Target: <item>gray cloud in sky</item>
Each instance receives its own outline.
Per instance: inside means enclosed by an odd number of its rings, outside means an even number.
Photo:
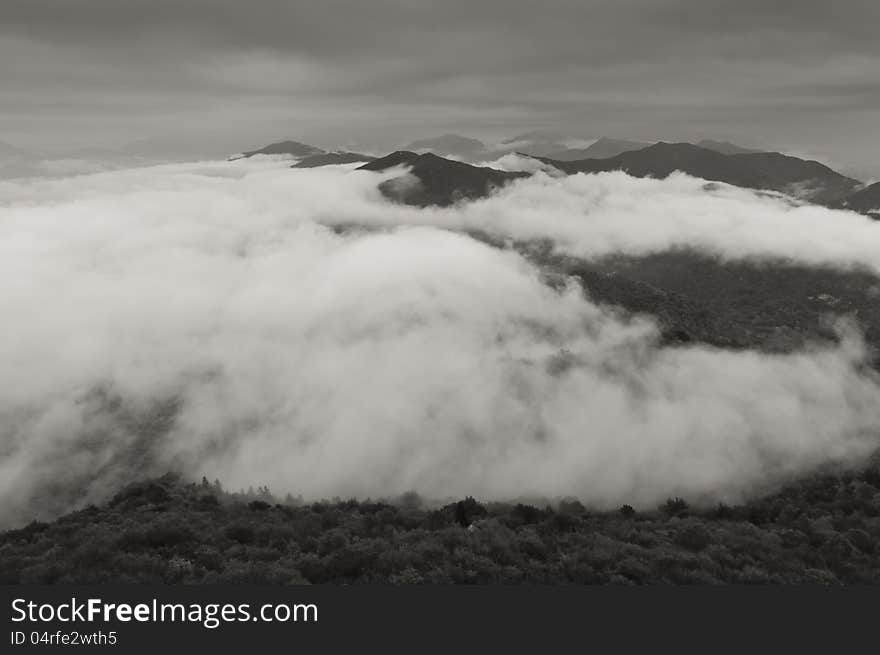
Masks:
[[[287,137],[334,145],[372,141],[383,146],[448,130],[492,139],[535,127],[554,127],[587,137],[609,136],[671,140],[716,137],[813,156],[867,177],[880,175],[876,124],[880,114],[880,46],[876,37],[880,6],[875,1],[784,2],[677,0],[553,1],[418,1],[324,2],[117,0],[4,0],[0,13],[0,57],[4,62],[4,101],[0,110],[0,139],[23,147],[114,145],[136,141],[193,154],[221,154]]]

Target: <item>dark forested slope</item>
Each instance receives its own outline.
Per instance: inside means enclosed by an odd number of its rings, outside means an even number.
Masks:
[[[308,504],[273,499],[266,488],[250,494],[227,494],[216,484],[184,484],[169,476],[127,487],[108,503],[69,514],[51,523],[35,523],[0,535],[0,583],[203,583],[222,582],[267,584],[380,582],[403,583],[572,583],[576,584],[725,583],[880,583],[880,470],[877,463],[857,473],[816,475],[765,498],[740,505],[692,509],[684,499],[672,498],[655,510],[637,511],[627,505],[610,512],[591,511],[575,500],[549,506],[506,503],[483,504],[471,498],[430,508],[412,493],[393,502],[337,501]]]

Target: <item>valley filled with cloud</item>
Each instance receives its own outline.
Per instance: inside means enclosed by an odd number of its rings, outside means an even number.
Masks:
[[[757,192],[677,174],[664,179],[638,179],[619,172],[562,176],[510,154],[494,167],[536,171],[472,202],[421,208],[389,202],[378,186],[405,173],[405,167],[383,172],[356,170],[356,164],[294,170],[279,156],[152,166],[55,179],[34,178],[0,181],[0,300],[5,330],[0,346],[0,493],[5,499],[0,520],[6,527],[102,501],[126,483],[171,471],[219,479],[232,488],[262,485],[308,498],[394,496],[412,490],[430,498],[473,495],[486,499],[573,497],[599,508],[652,506],[674,494],[707,503],[748,499],[825,465],[854,466],[880,446],[880,381],[858,316],[828,308],[828,326],[838,336],[778,352],[664,341],[656,316],[624,310],[592,297],[590,286],[527,254],[528,244],[541,243],[555,257],[592,261],[618,255],[640,257],[687,248],[719,262],[818,267],[880,279],[880,223],[851,212],[804,204],[778,193]]]

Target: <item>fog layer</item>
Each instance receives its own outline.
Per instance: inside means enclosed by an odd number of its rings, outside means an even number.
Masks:
[[[802,262],[880,268],[880,226],[854,214],[792,205],[781,199],[677,176],[665,181],[637,180],[618,173],[558,179],[540,172],[489,199],[456,208],[421,210],[389,204],[375,189],[378,181],[392,177],[340,167],[293,170],[275,159],[150,167],[56,180],[0,182],[0,304],[3,316],[0,374],[0,522],[13,523],[101,499],[125,481],[170,470],[218,478],[233,488],[261,485],[307,497],[395,495],[411,489],[435,498],[471,494],[485,498],[571,495],[600,506],[652,504],[674,494],[709,500],[736,500],[827,462],[855,463],[880,444],[880,386],[866,366],[860,336],[844,326],[842,344],[786,355],[718,351],[703,347],[660,348],[656,327],[648,320],[626,320],[591,303],[579,287],[552,288],[534,266],[512,252],[495,249],[448,229],[483,229],[518,238],[548,238],[571,253],[643,252],[686,245],[727,257],[788,257]]]

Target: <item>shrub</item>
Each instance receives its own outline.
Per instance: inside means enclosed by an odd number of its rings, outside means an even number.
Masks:
[[[344,531],[337,529],[333,529],[320,536],[317,542],[317,550],[318,554],[324,556],[341,549],[347,545],[348,541],[347,537]]]
[[[249,526],[240,524],[235,524],[227,527],[224,532],[226,537],[231,540],[239,543],[246,544],[252,543],[255,539],[255,530]]]
[[[714,510],[712,514],[713,518],[721,520],[731,520],[734,516],[734,512],[732,508],[728,505],[724,503],[719,503]]]
[[[668,499],[661,508],[662,511],[671,516],[680,516],[686,513],[689,507],[688,503],[683,499],[677,496]]]
[[[479,503],[472,497],[468,496],[467,498],[454,504],[453,509],[455,521],[464,527],[468,526],[475,520],[483,517],[487,515],[487,511],[483,505]]]
[[[400,496],[399,503],[402,508],[409,510],[415,510],[420,509],[423,505],[423,500],[416,491],[409,491]]]
[[[580,501],[576,500],[564,500],[559,502],[558,511],[565,514],[582,516],[586,513],[586,509]]]
[[[531,505],[517,504],[512,511],[513,516],[521,522],[525,524],[532,524],[537,523],[544,519],[545,515],[545,512]]]
[[[196,539],[195,535],[190,528],[171,524],[156,524],[141,530],[130,531],[123,534],[120,540],[120,545],[125,551],[139,548],[151,548],[155,549],[175,546]]]
[[[676,534],[675,539],[675,543],[689,550],[696,551],[700,551],[706,548],[711,542],[711,535],[705,527],[699,524],[696,524],[688,526]]]
[[[111,499],[110,504],[112,506],[123,504],[163,503],[171,500],[171,494],[161,485],[155,482],[148,482],[130,486],[119,493]]]

